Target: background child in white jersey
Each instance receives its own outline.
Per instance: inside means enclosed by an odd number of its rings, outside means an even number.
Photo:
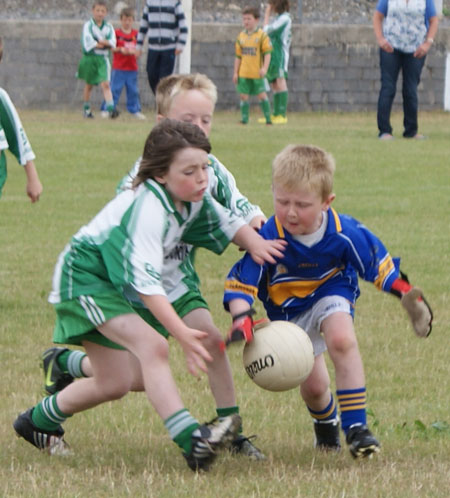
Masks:
[[[163,261],[175,248],[180,239],[221,253],[231,240],[249,251],[257,262],[274,261],[273,256],[279,256],[284,243],[276,241],[265,241],[242,220],[223,207],[206,194],[209,142],[203,132],[195,125],[165,119],[152,130],[146,142],[140,169],[131,189],[123,192],[105,206],[91,222],[80,229],[60,255],[53,279],[53,289],[48,300],[55,306],[57,318],[54,334],[54,342],[83,345],[89,355],[94,375],[70,384],[61,391],[45,398],[37,405],[18,416],[14,423],[16,433],[38,448],[53,453],[67,453],[68,448],[63,438],[64,432],[61,425],[68,417],[104,402],[120,398],[133,389],[134,384],[143,382],[148,399],[164,422],[172,438],[181,449],[191,470],[208,469],[218,450],[236,437],[241,421],[238,414],[223,417],[218,423],[201,426],[184,407],[172,376],[168,360],[168,341],[149,323],[156,319],[165,330],[179,342],[185,355],[188,370],[193,375],[207,371],[206,362],[213,361],[202,342],[207,334],[184,324],[169,301],[162,284],[172,269],[163,267]],[[139,300],[146,306],[137,311],[123,295]]]
[[[274,264],[258,265],[247,255],[232,268],[226,282],[224,301],[233,318],[233,330],[229,339],[252,338],[252,305],[257,296],[262,301],[270,320],[289,320],[303,328],[309,335],[314,346],[315,361],[311,375],[300,385],[300,392],[313,419],[317,447],[326,450],[340,450],[338,409],[330,388],[330,379],[323,354],[327,349],[334,366],[337,399],[341,414],[341,423],[352,457],[368,457],[379,450],[379,444],[368,428],[366,418],[366,391],[364,369],[353,324],[353,317],[356,300],[359,295],[358,276],[374,284],[379,289],[402,298],[402,303],[409,314],[417,335],[425,338],[431,331],[432,313],[420,290],[411,286],[399,270],[400,261],[391,257],[381,241],[360,222],[349,216],[338,213],[330,207],[335,197],[332,189],[335,166],[333,157],[318,147],[298,145],[291,145],[284,148],[273,161],[272,187],[275,215],[265,223],[260,232],[263,238],[270,239],[284,238],[288,244],[281,258]]]
[[[35,155],[32,149],[15,107],[6,91],[0,87],[0,198],[7,176],[7,165],[5,151],[8,148],[18,161],[24,168],[27,180],[26,187],[26,192],[28,196],[33,203],[39,200],[41,194],[43,189],[34,163]],[[3,41],[0,36],[0,62],[3,55]]]
[[[287,82],[288,72],[289,53],[291,42],[291,31],[292,21],[289,11],[289,0],[269,0],[265,13],[263,31],[268,34],[272,45],[272,50],[270,62],[266,77],[273,92],[273,109],[272,124],[287,124],[287,119],[286,114],[287,110],[288,92]]]
[[[116,41],[115,32],[113,26],[104,20],[107,14],[107,9],[106,2],[102,0],[98,0],[94,2],[92,9],[92,18],[84,24],[81,39],[83,54],[78,67],[77,77],[85,81],[85,86],[83,92],[83,114],[85,118],[93,118],[94,116],[91,110],[90,100],[93,87],[100,84],[105,101],[106,109],[110,118],[116,118],[119,114],[115,108],[110,85],[111,70],[110,51],[116,47]]]
[[[183,303],[184,314],[180,315],[186,323],[195,328],[207,332],[209,336],[204,340],[204,344],[214,361],[208,370],[209,381],[216,404],[217,415],[221,417],[235,413],[239,413],[229,359],[220,348],[222,334],[214,323],[207,304],[200,291],[199,280],[194,267],[194,246],[179,241],[178,253],[186,255],[178,263],[176,284],[170,289],[166,289],[170,300],[175,307],[177,302]],[[162,79],[157,87],[156,100],[158,122],[165,117],[195,124],[204,131],[207,136],[210,134],[214,108],[217,98],[217,90],[214,84],[207,76],[201,74],[181,75],[175,74]],[[258,230],[266,218],[258,206],[251,204],[248,199],[239,192],[234,177],[216,157],[209,153],[208,184],[208,191],[216,200],[239,216],[251,226]],[[89,358],[79,351],[71,351],[66,348],[51,348],[43,354],[44,377],[49,381],[45,388],[49,394],[53,394],[71,382],[74,378],[92,375]],[[262,453],[245,435],[241,434],[233,441],[232,450],[258,460],[264,458]],[[140,165],[140,157],[131,172],[120,182],[118,190],[125,190],[131,187]],[[143,386],[134,388],[143,391]]]

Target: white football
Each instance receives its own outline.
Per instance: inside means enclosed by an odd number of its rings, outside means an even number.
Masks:
[[[285,391],[299,386],[309,375],[313,367],[314,359],[313,348],[310,338],[304,330],[293,323],[286,321],[272,321],[256,329],[253,340],[245,345],[243,352],[243,359],[244,367],[248,375],[259,387],[271,391]]]

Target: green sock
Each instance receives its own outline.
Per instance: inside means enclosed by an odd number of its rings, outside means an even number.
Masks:
[[[280,111],[280,94],[281,93],[277,92],[273,94],[273,112],[274,116],[277,116],[281,114]]]
[[[185,409],[182,409],[166,419],[163,423],[167,429],[172,440],[187,454],[191,451],[192,445],[191,436],[194,431],[200,425],[196,419]]]
[[[260,101],[260,106],[263,112],[264,116],[266,120],[266,123],[270,123],[271,121],[271,113],[270,104],[268,99],[267,99]]]
[[[72,416],[61,412],[57,405],[57,401],[56,400],[57,394],[54,394],[45,398],[37,405],[35,407],[32,413],[32,422],[40,429],[51,431],[57,429],[66,419]]]
[[[82,370],[82,362],[83,358],[87,356],[84,352],[77,350],[69,350],[65,351],[58,356],[57,361],[59,368],[65,373],[69,373],[72,377],[77,378],[81,378],[86,377]]]
[[[226,417],[233,414],[239,414],[239,406],[231,406],[233,407],[221,408],[216,408],[216,412],[219,418],[219,420],[221,420]],[[239,430],[239,433],[242,433],[242,425]]]
[[[90,102],[84,102],[83,107],[84,111],[89,111],[90,109]]]
[[[250,106],[248,101],[244,101],[240,100],[241,121],[244,123],[248,123],[249,119],[249,110]]]
[[[284,117],[286,117],[287,109],[288,95],[288,91],[278,92],[279,98],[279,114],[283,116]]]
[[[108,112],[112,112],[114,109],[114,102],[112,101],[106,101],[106,109]]]

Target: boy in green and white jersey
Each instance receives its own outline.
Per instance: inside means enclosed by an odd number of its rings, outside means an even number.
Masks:
[[[33,203],[39,200],[41,194],[43,189],[34,163],[35,155],[32,149],[16,109],[7,92],[2,88],[0,88],[0,198],[7,176],[7,164],[5,150],[9,149],[23,167],[27,178],[26,191],[28,196]],[[3,54],[3,41],[0,36],[0,62]]]
[[[289,53],[291,42],[291,33],[292,21],[289,11],[289,0],[269,0],[265,13],[264,26],[264,30],[269,36],[273,47],[271,57],[270,64],[266,76],[273,92],[273,111],[272,122],[275,124],[287,124],[287,119],[286,114],[287,110],[288,92],[287,83],[288,71]],[[270,17],[275,14],[275,16],[270,22]]]
[[[238,414],[223,417],[219,422],[201,426],[184,407],[172,376],[168,359],[168,343],[149,322],[154,318],[181,344],[190,374],[196,376],[199,370],[207,372],[206,362],[213,361],[203,344],[206,333],[185,324],[170,303],[165,290],[165,280],[171,277],[163,264],[180,240],[221,253],[231,241],[243,247],[260,263],[279,257],[285,244],[279,241],[265,241],[243,221],[206,194],[209,141],[197,126],[172,120],[164,120],[152,130],[146,142],[140,168],[132,189],[120,193],[87,225],[76,234],[60,256],[53,278],[53,289],[49,299],[54,305],[57,317],[53,340],[58,343],[82,344],[89,356],[94,375],[71,384],[20,415],[13,424],[16,433],[38,448],[51,454],[68,453],[61,424],[69,417],[103,402],[121,398],[137,385],[144,384],[147,397],[165,423],[171,437],[182,450],[190,468],[207,470],[220,448],[229,444],[236,437],[241,421]],[[123,295],[129,291],[135,294],[147,308],[137,311]]]
[[[194,328],[208,332],[208,337],[203,343],[213,358],[214,368],[208,369],[209,384],[216,403],[217,416],[221,417],[239,412],[234,387],[230,363],[226,354],[221,350],[222,334],[214,323],[207,304],[200,291],[200,282],[194,266],[195,252],[193,245],[180,240],[172,254],[172,258],[164,261],[170,268],[171,279],[165,279],[165,290],[170,301],[184,321]],[[217,89],[213,82],[204,74],[195,74],[183,75],[175,74],[162,79],[158,85],[156,94],[157,116],[158,122],[165,117],[195,124],[208,136],[211,130],[214,107],[217,99]],[[207,191],[214,199],[240,217],[253,228],[259,229],[266,219],[259,207],[250,203],[248,199],[238,191],[234,177],[216,157],[209,153],[207,170],[208,176]],[[43,354],[44,372],[46,376],[52,363],[53,377],[52,384],[45,387],[47,393],[54,393],[76,377],[91,376],[92,371],[89,359],[80,352],[57,348],[51,348]],[[233,451],[246,455],[253,459],[261,460],[265,456],[242,433],[233,443]],[[118,191],[130,189],[139,169],[141,158],[139,158],[130,172],[119,182]],[[143,385],[134,387],[135,390],[144,390]],[[143,306],[138,302],[133,305],[138,309]],[[159,323],[159,330],[166,333]],[[133,299],[131,295],[126,296]]]
[[[116,39],[114,27],[109,23],[104,20],[107,13],[107,9],[106,2],[102,0],[96,0],[93,5],[92,10],[92,18],[84,24],[82,32],[81,41],[83,55],[78,66],[77,77],[85,81],[85,86],[83,92],[83,113],[85,118],[93,118],[94,116],[91,110],[90,102],[91,94],[93,87],[100,84],[106,104],[107,115],[111,118],[116,118],[119,114],[115,108],[110,85],[111,68],[110,55],[111,49],[116,48]]]

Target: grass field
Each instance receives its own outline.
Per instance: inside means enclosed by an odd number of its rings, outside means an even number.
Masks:
[[[230,351],[245,433],[258,434],[257,445],[268,455],[265,462],[252,462],[223,453],[209,474],[192,474],[143,394],[133,393],[122,400],[76,415],[65,424],[66,438],[76,454],[66,458],[47,458],[22,439],[16,439],[11,424],[18,413],[40,400],[43,381],[38,361],[40,353],[51,345],[54,311],[47,301],[54,263],[72,234],[85,223],[113,196],[115,185],[140,154],[151,124],[121,117],[117,121],[83,120],[78,113],[28,112],[20,113],[36,155],[44,192],[39,204],[31,205],[24,194],[25,176],[9,153],[9,177],[0,202],[0,354],[2,377],[0,392],[0,497],[117,497],[124,496],[220,498],[235,497],[440,497],[450,497],[450,384],[449,380],[450,208],[450,114],[420,113],[421,131],[430,137],[424,141],[410,141],[399,138],[391,142],[377,141],[374,114],[290,114],[288,126],[270,127],[256,124],[256,110],[248,127],[239,126],[237,113],[217,113],[211,138],[213,151],[234,174],[242,192],[271,215],[270,164],[275,154],[287,143],[307,143],[322,146],[336,157],[335,208],[357,217],[381,237],[393,255],[402,257],[402,269],[423,289],[436,315],[432,335],[426,341],[416,338],[397,299],[363,282],[355,322],[366,371],[370,425],[382,444],[382,452],[370,461],[354,461],[346,449],[336,456],[314,452],[311,420],[297,392],[271,393],[260,390],[245,376],[239,346]],[[230,321],[221,306],[223,280],[230,266],[241,254],[232,246],[220,257],[200,251],[197,264],[204,292],[217,323],[225,333]],[[199,382],[187,375],[182,354],[172,341],[172,367],[187,407],[202,421],[214,417],[215,407],[204,376]],[[395,130],[400,137],[402,115],[393,118]]]

